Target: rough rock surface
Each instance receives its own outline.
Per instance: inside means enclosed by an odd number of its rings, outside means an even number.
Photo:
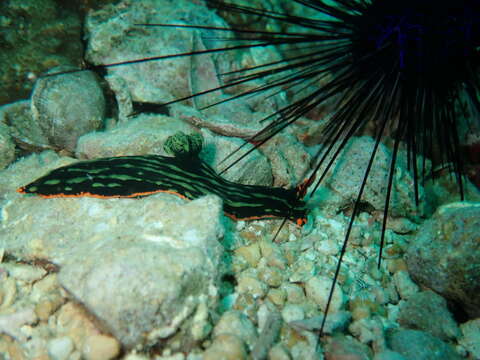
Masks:
[[[480,359],[480,319],[470,320],[460,325],[463,336],[459,341],[460,344],[465,347],[470,354],[476,359]]]
[[[83,136],[79,139],[76,151],[76,157],[82,159],[92,159],[104,157],[136,155],[155,154],[170,156],[163,149],[163,145],[168,137],[180,131],[188,134],[198,130],[192,126],[178,119],[160,115],[140,115],[124,123],[120,124],[110,129],[104,131],[92,132]]]
[[[409,273],[413,279],[437,292],[445,298],[460,304],[467,313],[474,318],[480,316],[480,269],[478,265],[480,261],[480,210],[480,203],[453,203],[439,208],[431,219],[425,222],[420,229],[416,237],[407,250],[406,257]]]
[[[9,129],[8,127],[0,122],[0,169],[4,168],[14,160],[15,156],[15,145],[12,140]]]
[[[365,174],[365,170],[370,159],[375,142],[371,137],[364,136],[353,138],[346,144],[345,148],[329,170],[326,185],[334,192],[340,194],[344,201],[351,202],[355,201],[360,187]],[[406,167],[406,157],[399,152],[397,163],[396,173],[393,184],[389,212],[393,216],[414,217],[423,211],[416,208],[413,191],[413,177]],[[362,199],[378,210],[384,209],[390,164],[391,152],[385,145],[380,144],[366,185]],[[424,198],[423,189],[419,186],[419,196],[424,206]]]
[[[341,359],[362,360],[366,360],[371,359],[372,355],[372,351],[369,347],[350,337],[342,335],[339,335],[331,338],[325,347],[325,359],[330,360]]]
[[[163,148],[163,144],[168,137],[180,131],[188,134],[201,131],[187,122],[171,117],[160,115],[149,115],[143,114],[129,120],[127,123],[119,124],[115,127],[106,131],[89,133],[79,139],[76,151],[77,157],[90,159],[102,157],[136,155],[151,154],[168,155]],[[266,158],[255,150],[252,155],[241,162],[231,170],[221,175],[229,180],[248,184],[265,185],[271,185],[272,181],[271,167]],[[215,169],[221,168],[218,163],[226,157],[228,153],[244,143],[243,140],[217,135],[203,128],[201,132],[204,138],[204,144],[200,157]],[[252,148],[252,144],[247,147]]]
[[[388,341],[391,349],[403,355],[406,359],[425,360],[456,360],[461,358],[450,345],[444,342],[438,338],[422,331],[400,329],[390,334]]]
[[[105,114],[105,99],[97,77],[92,71],[84,71],[51,76],[38,79],[32,92],[31,105],[33,118],[41,127],[50,144],[60,149],[65,149],[71,152],[75,150],[78,137],[102,127]],[[71,70],[75,68],[62,66],[49,70],[50,74],[58,72]]]
[[[0,122],[8,126],[10,132],[10,136],[14,139],[17,146],[22,149],[28,151],[36,151],[50,149],[51,147],[38,122],[34,120],[31,111],[31,103],[28,99],[10,104],[0,107]]]
[[[400,325],[407,328],[422,330],[427,332],[443,340],[457,339],[460,335],[460,330],[448,308],[445,299],[431,291],[424,291],[413,295],[407,301],[402,303],[400,307],[400,311],[398,320]]]
[[[60,267],[59,279],[61,284],[101,322],[104,328],[116,336],[124,346],[170,338],[180,346],[190,346],[198,339],[190,333],[189,328],[206,327],[209,318],[194,316],[199,308],[206,305],[210,308],[217,302],[216,291],[219,260],[223,249],[218,241],[223,235],[223,226],[221,222],[221,201],[217,197],[209,196],[188,203],[171,195],[160,194],[141,199],[45,199],[12,194],[2,209],[2,226],[0,232],[0,247],[12,255],[24,259],[43,259],[54,263]],[[191,317],[204,324],[195,324]]]

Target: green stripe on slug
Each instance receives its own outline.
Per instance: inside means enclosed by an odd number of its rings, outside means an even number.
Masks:
[[[215,194],[223,199],[225,214],[237,220],[279,217],[287,218],[302,226],[306,221],[306,205],[299,197],[297,189],[287,189],[271,187],[239,184],[224,179],[198,157],[198,142],[193,152],[189,153],[185,150],[174,152],[175,158],[156,155],[113,157],[79,162],[53,170],[48,174],[17,190],[21,193],[33,193],[47,198],[54,197],[73,197],[86,196],[104,198],[144,196],[159,192],[172,193],[191,200],[210,194]]]

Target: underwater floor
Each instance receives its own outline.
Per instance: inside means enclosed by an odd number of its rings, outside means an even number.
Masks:
[[[85,1],[66,7],[53,0],[23,1],[2,3],[0,41],[11,64],[1,72],[4,89],[0,104],[0,359],[175,360],[307,359],[350,360],[480,359],[480,190],[465,178],[466,201],[459,201],[454,177],[445,171],[419,187],[420,206],[416,206],[405,146],[399,149],[381,264],[377,267],[392,147],[392,142],[380,143],[339,271],[321,338],[319,333],[358,191],[375,142],[368,129],[349,140],[316,192],[305,197],[306,225],[295,223],[301,217],[281,211],[281,203],[289,199],[288,191],[267,192],[274,188],[293,189],[312,173],[311,160],[322,147],[321,133],[333,109],[329,104],[300,119],[259,148],[245,141],[264,127],[258,122],[287,102],[289,96],[246,97],[197,110],[249,87],[244,85],[163,107],[155,106],[219,86],[218,74],[253,65],[261,58],[275,61],[283,57],[279,48],[245,49],[235,55],[227,52],[110,67],[102,76],[91,71],[71,72],[85,61],[95,65],[205,49],[225,40],[208,31],[141,27],[134,24],[175,22],[226,26],[226,20],[197,0]],[[185,157],[183,144],[173,152],[181,167],[162,158],[173,155],[164,145],[177,133],[201,135],[201,146]],[[224,159],[241,145],[252,153],[223,174]],[[55,172],[26,193],[17,190],[63,166],[67,175]],[[125,156],[121,170],[94,159]],[[282,2],[263,2],[264,6],[282,6]],[[84,169],[74,163],[92,159]],[[44,71],[64,74],[40,77]],[[156,162],[146,161],[148,155],[158,155]],[[279,215],[263,220],[264,214]],[[289,218],[278,233],[285,216]],[[297,212],[303,214],[303,202]]]

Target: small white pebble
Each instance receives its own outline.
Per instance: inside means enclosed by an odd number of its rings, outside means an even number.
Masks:
[[[83,357],[87,360],[109,360],[117,357],[120,351],[120,345],[116,339],[112,337],[106,335],[102,335],[101,334],[88,336],[85,340],[82,350]]]
[[[322,311],[325,311],[332,282],[330,278],[323,276],[314,276],[308,280],[305,284],[305,289],[307,297],[315,302],[319,306]],[[335,287],[331,301],[330,307],[329,311],[335,312],[341,309],[344,303],[344,295],[342,290],[338,284]]]
[[[48,354],[51,360],[66,360],[70,358],[70,354],[74,351],[74,344],[71,338],[67,336],[56,338],[49,341],[47,345]]]
[[[295,321],[302,320],[305,318],[305,314],[303,309],[300,305],[294,304],[286,304],[282,311],[282,317],[284,321],[288,323],[289,322]]]

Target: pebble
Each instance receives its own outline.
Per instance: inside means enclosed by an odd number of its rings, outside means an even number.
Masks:
[[[15,280],[11,277],[7,277],[7,278],[2,280],[0,283],[0,309],[5,309],[7,308],[15,302],[17,295],[17,291],[16,284]]]
[[[52,360],[65,360],[69,359],[70,355],[74,349],[74,344],[71,338],[67,336],[56,338],[49,341],[47,345],[48,354]]]
[[[400,258],[398,259],[387,259],[386,262],[387,268],[390,273],[394,274],[399,271],[407,271],[407,265],[404,259]]]
[[[237,289],[236,289],[238,293],[248,293],[257,298],[262,298],[266,295],[268,288],[263,282],[258,279],[253,275],[248,273],[249,274],[242,273],[239,277],[238,282]]]
[[[288,351],[285,347],[280,344],[276,344],[269,350],[268,357],[269,360],[291,360],[291,358]]]
[[[384,335],[384,324],[379,316],[375,316],[375,317],[358,320],[351,323],[348,329],[351,334],[357,339],[364,344],[372,344],[373,349],[385,349],[386,345]]]
[[[283,283],[282,288],[286,291],[287,301],[291,303],[300,304],[304,302],[305,302],[306,297],[304,291],[302,287],[296,284],[290,283]]]
[[[287,266],[287,261],[283,254],[281,247],[275,243],[273,243],[270,241],[260,241],[260,248],[261,254],[267,261],[267,265],[277,267],[282,270],[285,270]]]
[[[263,267],[263,268],[259,270],[259,276],[260,280],[261,280],[271,287],[278,287],[282,284],[283,278],[283,274],[279,268],[275,267]]]
[[[83,357],[87,360],[108,360],[113,359],[119,355],[120,351],[120,345],[118,341],[114,338],[110,336],[106,335],[99,334],[97,335],[91,335],[86,338],[82,348],[82,353]]]
[[[340,247],[337,242],[331,239],[327,239],[329,240],[322,241],[318,243],[317,250],[321,252],[326,255],[330,255],[334,256],[338,254]]]
[[[261,257],[259,244],[258,243],[254,243],[252,244],[247,246],[243,246],[235,250],[235,254],[240,256],[252,267],[256,267]]]
[[[64,300],[59,296],[52,296],[49,298],[43,299],[35,305],[35,306],[34,310],[38,318],[41,320],[47,321],[50,316],[61,306]]]
[[[241,340],[249,346],[253,346],[257,339],[258,335],[255,327],[248,317],[239,311],[232,310],[224,313],[218,322],[215,326],[213,330],[213,336],[216,338],[223,334],[235,334],[236,337]]]
[[[305,284],[305,289],[307,297],[315,302],[319,306],[322,311],[325,311],[327,304],[329,292],[332,285],[332,281],[330,278],[323,276],[314,276],[308,280]],[[333,294],[331,302],[329,312],[335,312],[339,310],[343,307],[345,298],[340,286],[336,285]]]
[[[294,321],[302,320],[305,318],[305,314],[304,310],[300,305],[294,304],[286,304],[283,309],[282,312],[282,316],[283,320],[287,323]]]
[[[267,298],[274,304],[278,306],[283,306],[285,302],[286,298],[286,292],[284,289],[280,288],[273,288],[269,290],[267,294]]]
[[[235,335],[231,334],[223,334],[216,336],[211,346],[204,352],[203,356],[203,360],[242,360],[247,358],[247,353],[245,347],[245,345],[241,339]]]
[[[412,280],[409,275],[407,271],[397,271],[393,276],[393,280],[398,293],[402,299],[407,299],[419,291],[419,287]]]
[[[340,311],[335,313],[329,314],[326,319],[323,330],[325,334],[331,334],[341,332],[345,330],[350,322],[351,318],[351,314],[346,311]],[[288,325],[298,330],[319,331],[321,327],[323,320],[323,315],[319,315],[302,320],[292,321]]]
[[[39,280],[45,276],[47,272],[42,268],[23,264],[11,263],[6,263],[1,266],[8,272],[10,276],[18,280],[23,281],[27,283],[32,283]]]
[[[337,335],[337,336],[330,338],[328,342],[325,347],[325,358],[331,360],[367,360],[371,359],[372,355],[371,349],[367,346],[350,337],[342,335]]]

